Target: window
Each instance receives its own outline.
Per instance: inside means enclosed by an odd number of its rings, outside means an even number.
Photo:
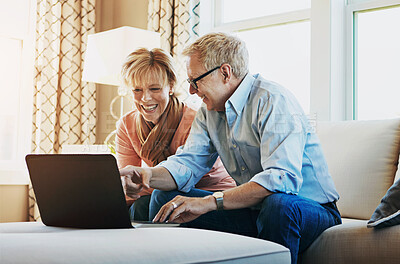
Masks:
[[[244,5],[242,0],[222,0],[222,23],[227,23],[241,20],[250,19],[284,13],[306,9],[311,8],[311,0],[282,0],[278,1],[274,0],[246,0]]]
[[[297,98],[305,111],[309,113],[310,105],[310,21],[294,23],[238,32],[238,36],[245,40],[249,50],[250,60],[250,73],[259,73],[265,78],[279,83],[290,90]],[[260,41],[262,35],[264,39]],[[267,41],[270,39],[275,41]]]
[[[235,32],[248,43],[250,55],[250,69],[252,73],[259,72],[266,78],[278,82],[293,92],[306,112],[318,120],[380,119],[400,117],[400,109],[398,101],[400,97],[400,63],[400,33],[400,0],[284,0],[280,1],[264,0],[216,0],[202,2],[201,21],[201,34],[213,31]]]
[[[400,33],[400,6],[381,9],[363,10],[354,12],[354,83],[354,119],[380,119],[400,117]]]
[[[306,113],[310,113],[310,35],[311,31],[310,22],[310,12],[311,0],[287,0],[283,1],[261,0],[247,0],[245,5],[243,1],[235,0],[215,0],[214,19],[215,22],[208,31],[216,31],[235,32],[239,37],[245,41],[248,47],[250,58],[250,74],[260,73],[266,79],[279,83],[292,92],[297,98]]]
[[[37,1],[19,0],[12,1],[2,1],[0,12],[0,112],[0,183],[10,183],[27,182],[27,177],[25,171],[24,157],[26,153],[30,152],[31,144],[30,138],[31,134],[32,96],[33,75],[34,35],[34,10]]]

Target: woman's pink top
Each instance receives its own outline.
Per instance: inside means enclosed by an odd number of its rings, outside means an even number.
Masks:
[[[117,160],[119,168],[122,168],[128,165],[138,166],[142,166],[142,159],[148,166],[152,166],[150,161],[140,157],[141,144],[136,132],[136,117],[139,113],[135,110],[124,115],[118,123],[116,139],[116,148]],[[219,157],[213,167],[207,174],[202,177],[195,187],[201,189],[211,191],[225,190],[236,186],[235,182],[227,173]],[[171,142],[169,149],[171,153],[175,153],[178,147],[184,144],[190,131],[192,123],[197,112],[185,105],[184,107],[182,119]],[[150,195],[153,189],[144,189],[138,194],[143,195]],[[130,203],[134,200],[130,199],[126,201]]]

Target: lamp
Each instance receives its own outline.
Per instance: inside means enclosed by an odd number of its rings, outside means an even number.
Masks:
[[[118,28],[94,34],[89,35],[87,45],[82,78],[83,81],[109,85],[118,86],[118,95],[111,101],[110,108],[110,113],[117,121],[123,114],[123,102],[124,96],[128,93],[129,89],[123,86],[120,73],[127,56],[135,50],[142,47],[150,49],[160,47],[160,33],[125,26]],[[120,98],[120,114],[118,117],[113,110],[113,104]],[[106,145],[115,132],[115,130],[109,134],[105,140]]]

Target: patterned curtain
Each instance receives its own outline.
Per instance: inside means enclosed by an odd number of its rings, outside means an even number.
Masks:
[[[34,84],[33,126],[32,147],[32,153],[59,153],[63,144],[91,144],[95,143],[96,100],[95,85],[81,81],[83,61],[88,34],[94,33],[95,15],[95,0],[43,0],[37,2],[36,53],[35,68],[36,74]],[[29,187],[29,219],[35,221],[40,218],[35,201],[32,186]]]
[[[177,64],[178,80],[177,90],[183,100],[189,98],[188,85],[185,80],[187,79],[186,68],[185,62],[181,54],[184,47],[190,42],[199,37],[199,20],[200,0],[149,0],[148,15],[148,30],[159,32],[161,35],[161,47],[165,50],[169,51],[174,58]]]

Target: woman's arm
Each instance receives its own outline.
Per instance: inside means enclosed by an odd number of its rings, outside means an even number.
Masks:
[[[141,166],[141,158],[135,150],[134,146],[135,142],[140,145],[136,135],[136,131],[131,131],[134,127],[127,123],[126,119],[121,119],[118,123],[117,127],[117,131],[115,140],[115,144],[118,166],[120,169],[129,165],[136,166]]]

